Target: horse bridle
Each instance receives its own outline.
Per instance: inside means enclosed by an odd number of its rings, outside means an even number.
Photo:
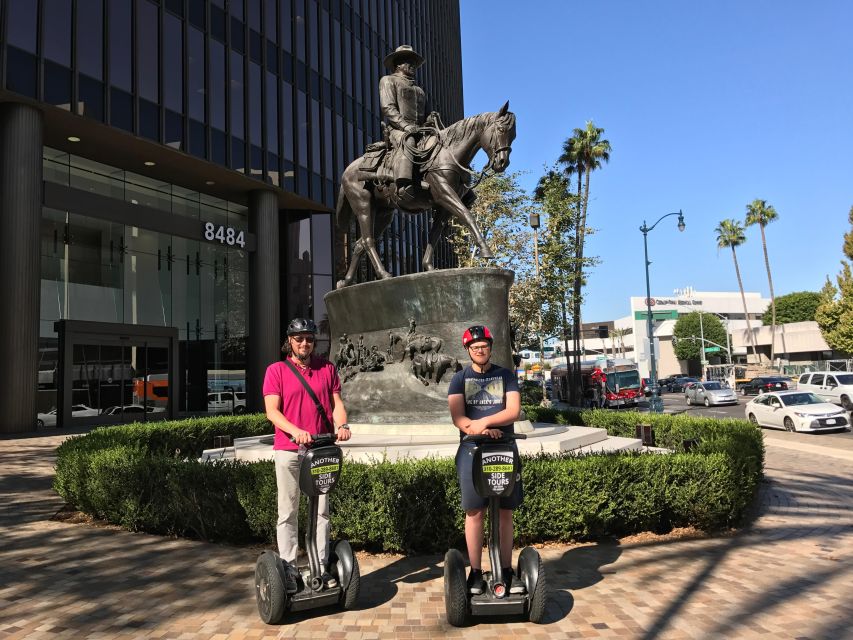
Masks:
[[[412,162],[428,170],[427,162],[436,156],[432,154],[425,160],[420,160],[416,156],[425,152],[409,147],[407,143],[408,138],[416,135],[431,134],[438,140],[426,152],[430,152],[443,143],[440,133],[444,126],[439,118],[440,127],[428,126],[420,127],[415,131],[404,136],[402,144],[403,153],[406,153]],[[457,168],[473,177],[476,176],[475,181],[468,187],[472,189],[479,185],[486,178],[494,175],[498,172],[487,173],[492,166],[494,158],[502,151],[511,151],[511,144],[493,149],[489,155],[489,160],[479,173],[461,165],[452,154],[448,154]],[[490,135],[489,146],[494,148],[499,131],[503,132],[503,128],[496,123],[495,128]]]

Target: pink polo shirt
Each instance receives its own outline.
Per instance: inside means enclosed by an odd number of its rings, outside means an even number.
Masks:
[[[297,375],[282,361],[273,363],[267,368],[263,385],[263,396],[276,395],[280,397],[279,409],[288,421],[300,428],[312,434],[328,433],[329,431],[317,410],[313,401],[299,380],[294,376],[303,375],[307,381],[326,413],[330,424],[333,423],[332,408],[332,394],[340,393],[341,387],[339,377],[334,366],[325,359],[312,356],[308,370],[303,374],[297,365],[293,365],[301,372]],[[276,426],[274,438],[274,450],[284,450],[297,451],[299,446],[290,441],[286,433]]]

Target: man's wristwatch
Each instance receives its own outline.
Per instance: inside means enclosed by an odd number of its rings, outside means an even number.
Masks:
[[[345,423],[337,426],[338,429],[343,429],[350,430],[348,423]]]

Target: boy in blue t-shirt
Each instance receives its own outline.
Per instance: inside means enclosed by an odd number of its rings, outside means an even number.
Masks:
[[[460,440],[466,435],[487,435],[497,440],[505,433],[514,433],[514,423],[520,415],[520,391],[515,373],[490,362],[493,339],[488,327],[477,325],[465,330],[462,341],[473,364],[454,374],[448,389],[448,403],[453,423],[460,431]],[[481,595],[485,588],[482,570],[482,553],[484,537],[484,517],[487,500],[476,493],[472,478],[474,443],[461,442],[455,458],[462,497],[462,507],[465,512],[465,537],[471,568],[467,583],[470,594]],[[503,574],[510,585],[510,593],[525,593],[524,585],[511,569],[513,542],[513,510],[521,504],[523,493],[520,477],[511,496],[501,498],[500,513],[500,555]]]

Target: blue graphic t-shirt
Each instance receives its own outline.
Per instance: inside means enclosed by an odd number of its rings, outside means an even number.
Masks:
[[[519,387],[516,375],[512,371],[497,365],[492,364],[486,373],[475,372],[470,365],[455,374],[450,383],[448,390],[448,395],[463,395],[465,402],[465,416],[473,420],[496,414],[506,408],[506,392],[519,392]],[[514,433],[514,423],[497,427],[509,433]],[[460,431],[460,439],[465,435]]]

